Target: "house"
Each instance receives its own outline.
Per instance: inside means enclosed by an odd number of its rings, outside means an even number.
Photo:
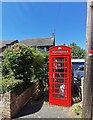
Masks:
[[[48,51],[50,47],[55,46],[55,37],[54,32],[51,37],[47,38],[37,38],[25,39],[19,42],[21,43],[31,47],[36,47],[42,50],[43,51]]]
[[[42,50],[43,51],[48,51],[50,47],[55,46],[55,37],[54,32],[51,37],[47,38],[37,38],[25,39],[21,41],[20,42],[22,44],[24,44],[31,47],[36,47]],[[9,48],[13,45],[19,42],[18,41],[19,40],[3,40],[1,41],[0,42],[0,61],[2,61],[4,52],[6,48]]]
[[[4,52],[6,48],[9,48],[16,43],[18,43],[18,40],[4,40],[0,41],[0,61],[2,61]]]

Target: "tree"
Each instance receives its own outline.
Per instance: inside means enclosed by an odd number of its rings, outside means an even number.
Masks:
[[[72,49],[72,58],[84,59],[85,55],[85,50],[80,48],[77,44],[73,42],[74,43],[70,43],[69,45]]]

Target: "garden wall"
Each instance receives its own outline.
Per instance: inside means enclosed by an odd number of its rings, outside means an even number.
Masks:
[[[8,93],[10,92],[3,94],[1,94],[0,97],[0,115],[2,115],[2,118],[11,118],[15,116],[24,106],[29,100],[33,98],[34,95],[34,98],[39,95],[40,91],[39,87],[39,83],[38,82],[33,84],[31,84],[33,85],[21,94],[19,95],[12,93]]]
[[[2,116],[2,118],[10,118],[11,116],[10,112],[11,114],[10,110],[10,106],[11,94],[7,92],[8,93],[2,94],[0,94],[0,116]]]

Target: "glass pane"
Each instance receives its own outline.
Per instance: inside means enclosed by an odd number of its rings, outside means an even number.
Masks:
[[[59,93],[59,89],[55,89],[55,92],[58,93]]]
[[[56,98],[64,98],[64,95],[56,94],[53,96]]]
[[[64,61],[64,58],[55,58],[56,63],[57,62],[61,62]]]
[[[54,70],[57,72],[64,72],[64,68],[58,68]]]
[[[64,67],[64,63],[56,63],[56,67]]]
[[[65,89],[64,88],[64,86],[66,85],[62,84],[55,84],[55,88]]]
[[[64,74],[56,73],[55,76],[56,77],[64,78]]]
[[[55,79],[55,82],[62,83],[64,82],[64,79]]]

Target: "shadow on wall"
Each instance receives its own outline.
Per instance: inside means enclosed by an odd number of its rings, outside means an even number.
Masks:
[[[14,118],[23,117],[24,116],[33,114],[37,112],[42,108],[44,101],[48,102],[49,95],[49,91],[44,91],[46,92],[42,92],[42,93],[38,98],[34,98],[29,101],[20,111]],[[76,103],[80,102],[82,100],[81,97],[81,90],[80,86],[76,83],[74,83],[74,92],[71,94],[73,94],[72,97],[72,102],[73,104]]]
[[[41,94],[36,100],[36,98],[32,100],[29,101],[22,109],[23,110],[19,110],[21,111],[13,118],[16,118],[28,115],[38,112],[42,107],[45,100],[46,101],[47,100],[46,96],[46,92],[44,92],[43,94],[42,92],[42,96]]]

